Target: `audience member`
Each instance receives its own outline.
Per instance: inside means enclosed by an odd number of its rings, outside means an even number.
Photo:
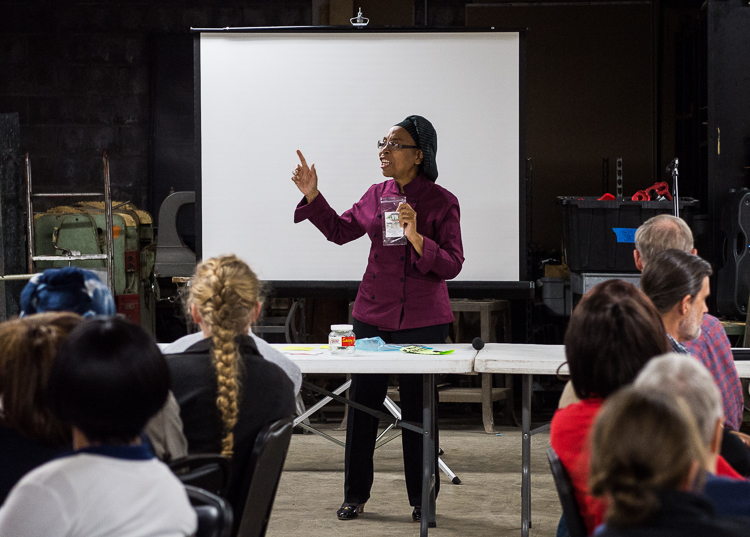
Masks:
[[[591,439],[592,444],[590,485],[592,493],[607,502],[606,526],[596,534],[601,537],[706,537],[736,537],[748,535],[750,531],[750,518],[718,518],[709,502],[698,493],[703,486],[706,453],[696,424],[684,400],[662,392],[628,387],[615,394],[605,402],[594,424]]]
[[[49,269],[31,278],[22,291],[20,301],[22,317],[39,312],[62,311],[74,312],[85,317],[102,316],[110,316],[116,314],[115,302],[110,290],[102,283],[94,272],[77,267],[68,267],[59,269]],[[145,432],[157,457],[166,461],[187,455],[187,441],[184,436],[177,403],[171,391],[164,407],[146,426]]]
[[[58,269],[49,269],[32,277],[22,291],[20,298],[21,316],[50,311],[70,311],[86,317],[98,315],[115,315],[116,309],[113,296],[107,287],[102,283],[94,272],[77,267],[66,267]]]
[[[690,410],[695,421],[707,455],[706,463],[707,479],[704,494],[713,502],[718,516],[750,516],[750,481],[729,477],[739,477],[719,454],[723,435],[723,413],[720,393],[710,372],[699,362],[691,356],[673,353],[652,359],[643,369],[633,384],[644,391],[663,392],[675,397],[682,397]]]
[[[191,507],[183,486],[166,465],[158,461],[140,440],[141,432],[147,421],[165,404],[169,387],[169,371],[162,355],[153,340],[139,327],[121,319],[110,318],[89,321],[74,329],[62,345],[54,362],[49,380],[50,405],[59,418],[72,426],[73,454],[48,462],[29,473],[12,489],[0,512],[0,535],[19,537],[43,535],[47,537],[75,535],[81,537],[151,536],[156,535],[184,536],[193,535],[196,529],[196,515]]]
[[[79,315],[72,313],[44,313],[0,323],[0,396],[3,400],[0,415],[0,505],[11,489],[27,472],[71,449],[71,432],[53,413],[47,402],[47,384],[57,350],[63,340],[82,320]]]
[[[565,337],[565,350],[573,388],[580,401],[556,411],[551,424],[550,443],[571,477],[577,501],[589,533],[604,519],[605,503],[591,496],[588,487],[590,449],[588,443],[588,436],[596,415],[605,399],[621,387],[632,382],[644,364],[653,357],[665,353],[669,348],[662,321],[657,311],[645,295],[631,284],[618,280],[608,280],[595,286],[581,300],[572,315]]]
[[[708,368],[721,392],[726,428],[737,431],[742,421],[744,401],[741,383],[735,366],[730,344],[722,325],[717,318],[707,313],[702,317],[700,337],[682,343],[689,352]],[[634,256],[636,268],[641,271],[656,254],[669,249],[676,249],[696,255],[697,251],[693,246],[693,234],[684,220],[667,214],[662,214],[651,218],[639,227],[636,233]]]
[[[707,311],[706,300],[710,292],[709,277],[712,273],[710,265],[698,256],[675,249],[660,252],[650,258],[643,271],[641,286],[643,291],[652,301],[661,315],[674,352],[685,354],[690,354],[683,343],[697,339],[702,333],[701,327],[704,315]],[[733,468],[743,476],[750,476],[750,450],[744,442],[748,435],[727,430],[724,434],[721,453]]]
[[[302,383],[302,374],[299,367],[285,355],[273,347],[266,341],[249,330],[248,335],[252,338],[256,345],[258,350],[263,358],[279,366],[289,377],[293,382],[295,394],[299,393]],[[175,354],[183,352],[196,343],[206,338],[206,335],[201,331],[184,336],[162,349],[163,354]]]
[[[293,416],[295,408],[294,384],[281,368],[261,356],[253,338],[248,335],[248,329],[259,315],[261,304],[258,296],[259,280],[244,262],[232,255],[209,259],[199,265],[190,283],[188,302],[192,316],[207,337],[181,353],[166,355],[172,375],[172,387],[180,407],[190,453],[220,453],[233,460],[228,495],[236,514],[242,513],[249,486],[246,476],[249,459],[256,437],[262,427],[281,418]],[[239,524],[240,516],[235,516],[235,525]]]

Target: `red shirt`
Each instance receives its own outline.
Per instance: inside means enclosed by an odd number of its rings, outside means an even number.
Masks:
[[[568,472],[572,482],[577,502],[589,534],[593,533],[594,529],[603,522],[606,509],[606,504],[603,500],[592,497],[588,491],[588,485],[590,454],[589,434],[597,414],[603,403],[601,398],[589,398],[557,410],[551,422],[550,443]]]
[[[457,198],[445,189],[419,175],[404,187],[404,194],[400,193],[398,185],[392,179],[372,186],[356,204],[339,216],[320,193],[309,205],[304,198],[296,208],[294,218],[295,223],[308,219],[321,231],[328,240],[337,244],[344,244],[367,234],[371,244],[366,271],[361,282],[353,310],[353,318],[384,330],[411,329],[453,322],[446,282],[459,274],[464,260],[460,228],[460,212]],[[383,246],[380,200],[381,196],[405,196],[409,205],[417,212],[417,230],[424,238],[423,255],[419,256],[411,245]]]
[[[719,455],[717,461],[716,473],[714,474],[717,476],[730,478],[738,480],[746,480],[742,475],[735,471],[723,457]]]

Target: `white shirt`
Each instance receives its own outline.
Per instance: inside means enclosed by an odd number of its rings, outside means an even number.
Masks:
[[[0,509],[0,535],[6,537],[181,537],[193,535],[197,527],[197,518],[183,486],[166,465],[153,458],[142,460],[124,459],[102,454],[80,453],[51,461],[26,474],[14,487]]]
[[[295,394],[299,393],[302,382],[302,375],[298,366],[286,356],[274,348],[264,340],[250,331],[249,334],[255,342],[259,352],[265,359],[279,366],[289,377],[292,381],[294,385]],[[205,338],[204,333],[201,331],[196,333],[187,335],[162,348],[163,354],[174,354],[183,352],[191,346]]]

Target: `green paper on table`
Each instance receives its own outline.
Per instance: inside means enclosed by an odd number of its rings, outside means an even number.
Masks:
[[[414,345],[410,346],[404,347],[400,351],[413,354],[432,355],[443,355],[453,353],[454,351],[453,349],[442,351],[430,348],[419,346]]]

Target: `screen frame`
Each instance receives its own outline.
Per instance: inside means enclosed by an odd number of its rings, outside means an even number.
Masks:
[[[492,298],[525,299],[534,298],[534,283],[528,280],[531,271],[529,249],[531,228],[528,190],[530,186],[529,162],[526,156],[526,28],[422,28],[400,27],[373,27],[359,28],[344,26],[283,26],[272,27],[190,28],[194,35],[194,117],[195,139],[194,145],[196,256],[198,260],[202,259],[202,200],[201,191],[202,179],[200,38],[202,33],[345,33],[443,33],[510,32],[519,34],[519,185],[518,193],[519,235],[519,281],[447,281],[450,296],[469,298]],[[360,280],[270,280],[266,283],[271,287],[275,296],[340,296],[352,297],[356,295]]]

